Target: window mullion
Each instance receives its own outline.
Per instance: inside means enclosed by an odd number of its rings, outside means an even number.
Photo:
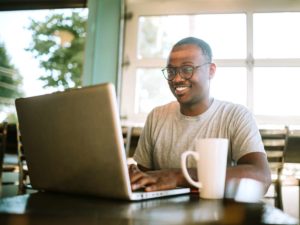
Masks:
[[[253,112],[254,110],[254,88],[253,83],[254,85],[253,72],[254,63],[253,52],[253,14],[252,12],[248,12],[246,15],[247,17],[246,21],[247,25],[247,33],[246,31],[247,37],[247,57],[246,61],[247,67],[247,105],[249,109]]]

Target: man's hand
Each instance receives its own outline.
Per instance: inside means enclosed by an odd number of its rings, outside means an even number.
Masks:
[[[139,169],[137,165],[133,164],[129,166],[129,173],[131,182],[131,186],[132,190],[136,190],[144,187],[145,191],[154,191],[170,189],[174,188],[180,185],[184,179],[180,169],[156,170],[158,171],[146,171],[144,172]]]

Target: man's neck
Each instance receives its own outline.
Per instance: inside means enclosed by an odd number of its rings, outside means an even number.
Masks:
[[[200,102],[200,103],[189,105],[180,104],[180,111],[183,115],[188,116],[196,116],[200,115],[205,112],[209,108],[213,101],[213,98],[209,98]]]

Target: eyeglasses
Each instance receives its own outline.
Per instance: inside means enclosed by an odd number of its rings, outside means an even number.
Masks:
[[[197,66],[189,66],[189,65],[178,67],[167,67],[163,69],[162,70],[164,77],[169,81],[171,81],[176,77],[177,73],[178,73],[180,77],[186,80],[187,80],[191,79],[193,75],[195,70],[207,64],[211,64],[208,62],[205,63]]]

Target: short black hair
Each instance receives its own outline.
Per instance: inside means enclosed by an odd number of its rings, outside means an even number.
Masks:
[[[193,37],[187,37],[185,38],[184,38],[179,41],[173,46],[172,50],[177,47],[184,45],[190,44],[198,46],[201,49],[203,53],[203,55],[205,55],[209,61],[210,63],[212,60],[212,52],[211,48],[208,43],[201,39]]]

